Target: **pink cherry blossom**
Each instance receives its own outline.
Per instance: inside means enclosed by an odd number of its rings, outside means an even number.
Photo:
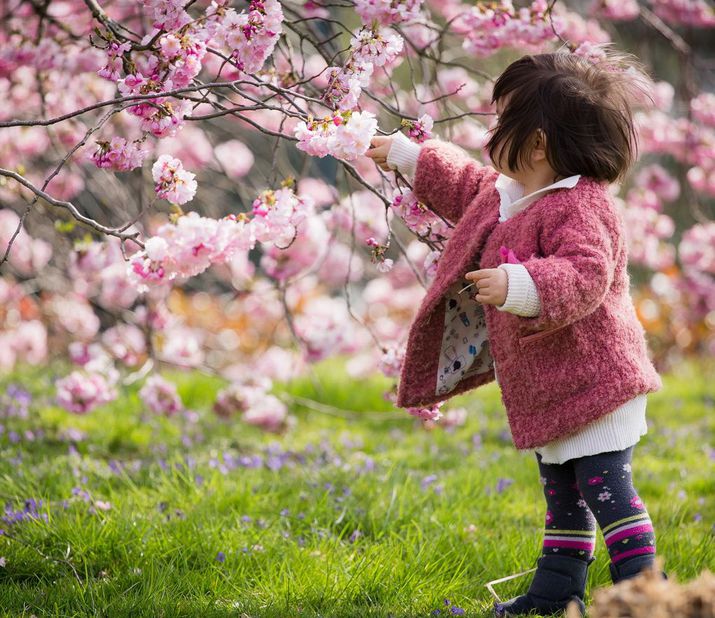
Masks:
[[[303,197],[296,195],[291,187],[284,187],[278,190],[263,190],[252,203],[252,209],[254,216],[250,223],[252,231],[258,241],[263,242],[273,241],[278,247],[288,245],[297,233],[296,229],[299,224],[314,213],[313,200],[308,196]]]
[[[439,402],[431,407],[419,408],[421,407],[413,407],[407,408],[407,412],[411,415],[426,421],[430,421],[437,422],[442,416],[440,409],[445,402]]]
[[[715,128],[715,94],[711,93],[702,93],[691,100],[690,105],[693,117],[697,121],[711,128]]]
[[[97,149],[91,157],[97,167],[111,169],[115,171],[128,171],[142,166],[145,158],[148,153],[147,149],[143,148],[143,142],[140,140],[129,142],[124,138],[116,136],[109,141],[97,141]]]
[[[105,51],[108,59],[106,65],[96,73],[100,76],[113,81],[118,81],[123,70],[122,57],[125,53],[131,50],[131,44],[128,42],[121,43],[115,42],[111,42]]]
[[[432,117],[427,114],[423,114],[417,121],[412,121],[402,118],[401,125],[408,129],[408,135],[419,143],[423,142],[432,137],[433,120]]]
[[[543,0],[534,0],[529,7],[516,11],[511,0],[500,0],[499,3],[486,4],[480,3],[469,8],[462,16],[457,25],[458,30],[465,35],[463,46],[466,52],[482,57],[490,55],[503,47],[516,45],[525,50],[538,50],[544,42],[556,38],[546,17],[547,3]]]
[[[637,18],[640,12],[638,4],[636,0],[596,0],[592,6],[591,11],[593,15],[602,17],[614,21],[628,21]]]
[[[259,71],[267,59],[273,52],[282,30],[283,13],[279,0],[252,0],[248,7],[248,11],[237,12],[231,8],[226,9],[222,7],[216,13],[217,37],[221,39],[228,50],[229,54],[240,70],[250,74]]]
[[[214,153],[221,166],[228,176],[232,178],[240,178],[248,174],[254,163],[254,156],[251,150],[242,142],[238,140],[230,140],[217,145],[214,149]]]
[[[380,24],[385,26],[412,21],[419,18],[421,14],[421,7],[423,0],[356,0],[355,5],[355,9],[364,24],[369,25],[375,20]]]
[[[166,199],[172,203],[183,204],[192,200],[196,192],[197,185],[194,174],[185,170],[180,160],[167,155],[161,155],[157,160],[152,167],[152,175],[155,182],[155,190],[159,198]]]
[[[393,62],[402,50],[404,43],[403,38],[392,29],[379,27],[375,29],[368,27],[363,27],[353,34],[350,41],[352,57],[362,64],[371,64],[378,67],[384,66]]]
[[[288,410],[285,404],[279,399],[273,395],[266,394],[253,400],[247,410],[243,413],[242,420],[247,423],[268,431],[277,432],[281,430],[286,420]]]
[[[175,385],[165,379],[157,374],[152,374],[146,381],[144,385],[138,393],[142,401],[149,409],[152,413],[168,416],[174,415],[183,408],[183,406]]]
[[[340,159],[351,161],[365,153],[377,128],[377,121],[371,112],[347,112],[337,112],[331,116],[327,116],[320,120],[316,120],[310,115],[307,123],[302,121],[297,124],[294,135],[300,140],[296,147],[314,156],[322,157],[328,154]]]
[[[691,228],[685,231],[679,245],[678,250],[682,263],[691,269],[712,275],[715,275],[715,222],[711,221],[706,223],[700,223],[696,224]]]
[[[117,396],[117,392],[104,375],[97,373],[74,371],[66,377],[59,380],[56,385],[58,404],[69,411],[79,414],[84,414],[99,406],[114,400]]]
[[[190,21],[190,17],[183,7],[186,4],[185,0],[139,0],[139,2],[149,9],[149,13],[155,29],[169,31],[176,30],[184,26]]]

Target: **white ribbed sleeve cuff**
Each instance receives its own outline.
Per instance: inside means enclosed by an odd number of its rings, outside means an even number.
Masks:
[[[387,158],[387,162],[389,166],[398,171],[407,177],[411,177],[415,174],[417,160],[421,147],[420,145],[412,141],[401,132],[397,131],[393,136]]]
[[[501,311],[507,311],[516,315],[527,317],[534,317],[540,314],[541,308],[539,296],[534,281],[526,268],[521,264],[504,263],[498,266],[505,270],[508,276],[508,288],[507,297],[503,305],[495,307]]]

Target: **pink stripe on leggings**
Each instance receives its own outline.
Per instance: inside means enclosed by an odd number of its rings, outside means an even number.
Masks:
[[[631,556],[644,554],[651,553],[655,553],[655,547],[651,546],[646,546],[637,548],[624,552],[611,558],[612,563],[616,563],[622,560]]]
[[[566,548],[589,549],[593,549],[595,545],[595,542],[570,541],[543,540],[543,546],[548,547],[561,547]]]
[[[618,541],[626,537],[632,536],[639,533],[648,532],[652,532],[653,528],[652,524],[646,524],[628,529],[619,532],[606,540],[607,546],[609,546]]]

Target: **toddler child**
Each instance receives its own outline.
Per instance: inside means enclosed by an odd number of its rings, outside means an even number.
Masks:
[[[646,394],[661,389],[663,384],[649,357],[645,335],[630,297],[623,221],[607,185],[622,178],[635,160],[637,147],[631,108],[647,94],[648,79],[635,61],[612,53],[596,63],[566,52],[524,56],[509,66],[495,82],[492,99],[499,117],[486,145],[493,167],[479,163],[455,145],[435,138],[416,145],[401,133],[373,138],[367,154],[384,170],[397,170],[412,181],[414,197],[454,225],[432,283],[411,326],[398,391],[398,407],[428,406],[497,379],[516,448],[534,450],[546,503],[545,534],[534,577],[526,594],[494,606],[495,616],[518,616],[536,611],[546,614],[562,611],[573,600],[585,614],[583,599],[588,567],[593,561],[597,523],[608,547],[612,582],[632,577],[653,563],[656,549],[653,525],[633,485],[631,464],[634,446],[646,431]]]

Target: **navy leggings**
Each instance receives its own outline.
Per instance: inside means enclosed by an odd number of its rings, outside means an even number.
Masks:
[[[612,563],[618,563],[643,554],[655,554],[656,548],[654,529],[646,508],[632,484],[631,465],[633,446],[621,451],[606,452],[569,460],[561,464],[544,464],[540,453],[536,455],[547,506],[542,555],[566,555],[587,560],[594,554],[597,522],[602,531]]]

